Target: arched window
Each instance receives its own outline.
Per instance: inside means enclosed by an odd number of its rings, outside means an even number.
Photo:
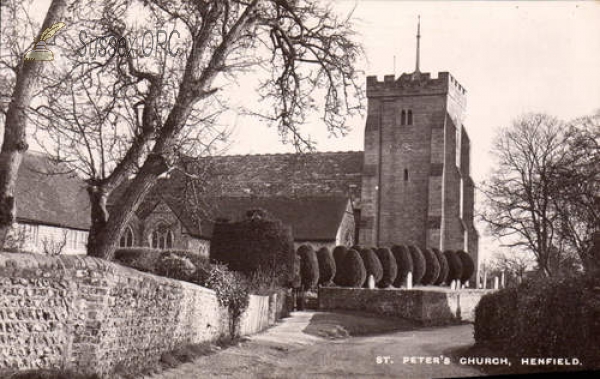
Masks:
[[[401,112],[401,125],[405,125],[406,123],[406,112],[407,111],[403,110]]]
[[[409,177],[409,174],[407,169],[404,169],[404,181],[408,181]]]
[[[413,115],[412,110],[408,110],[408,119],[407,123],[408,125],[412,125],[413,123]]]
[[[132,230],[131,227],[127,226],[123,232],[120,238],[119,246],[122,247],[132,247],[134,244],[134,235]]]
[[[174,236],[171,230],[167,226],[163,224],[159,224],[153,231],[151,235],[151,247],[154,248],[165,249],[169,249],[173,247]]]

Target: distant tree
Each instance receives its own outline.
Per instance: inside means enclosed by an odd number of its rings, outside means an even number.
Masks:
[[[462,267],[461,277],[460,278],[461,284],[464,284],[469,281],[475,270],[475,266],[474,262],[472,258],[469,254],[462,250],[458,250],[456,253],[457,257],[460,259]]]
[[[437,280],[439,276],[440,272],[440,264],[435,254],[431,248],[425,248],[421,249],[422,253],[425,260],[425,272],[420,282],[424,285],[430,285],[434,284]]]
[[[486,198],[486,207],[482,215],[484,221],[488,223],[492,233],[503,241],[506,247],[525,247],[534,254],[540,271],[546,276],[554,275],[564,259],[570,259],[574,252],[567,250],[559,234],[561,217],[555,202],[563,193],[565,179],[558,179],[564,171],[574,169],[570,151],[569,142],[573,135],[567,125],[553,117],[543,114],[527,114],[515,120],[512,126],[500,130],[494,144],[494,153],[497,158],[497,166],[490,177],[481,188]],[[553,268],[550,262],[556,262]]]
[[[341,277],[341,285],[348,287],[358,288],[363,286],[367,278],[365,266],[359,252],[353,249],[350,249],[344,258],[340,267]]]
[[[368,248],[364,248],[360,251],[360,255],[364,264],[366,271],[366,276],[368,279],[369,275],[373,275],[375,283],[377,283],[382,280],[383,274],[383,269],[380,261],[376,254],[372,249]]]
[[[433,247],[433,251],[436,255],[436,259],[437,257],[440,267],[440,272],[437,279],[434,283],[436,285],[441,285],[446,282],[448,275],[449,271],[448,262],[445,256],[439,249]]]
[[[344,259],[344,258],[348,252],[348,248],[345,246],[339,245],[341,246],[336,246],[333,251],[333,255],[336,266],[336,273],[334,279],[334,283],[338,285],[342,285],[342,273],[340,268]]]
[[[411,255],[413,267],[413,285],[422,284],[422,279],[425,274],[426,268],[426,264],[424,256],[421,250],[417,246],[413,245],[409,245],[408,248]]]
[[[394,245],[391,249],[393,255],[396,261],[398,270],[396,278],[393,284],[394,286],[399,288],[405,284],[407,276],[409,272],[413,272],[413,262],[412,257],[409,250],[407,246],[403,245]]]
[[[398,270],[396,260],[393,255],[389,248],[379,248],[375,251],[381,263],[383,270],[383,275],[381,281],[378,282],[379,287],[384,288],[390,287],[394,282],[397,276]]]
[[[496,254],[488,265],[488,270],[491,276],[501,276],[503,271],[505,276],[505,280],[507,284],[511,283],[515,285],[522,282],[525,278],[525,274],[528,270],[532,270],[535,265],[535,259],[531,254],[521,253],[517,253],[513,251],[509,251]]]
[[[316,253],[318,261],[319,273],[319,280],[318,284],[326,286],[329,286],[333,284],[333,280],[336,274],[336,264],[332,254],[330,250],[326,247],[321,247]]]
[[[450,250],[445,250],[444,254],[448,263],[449,270],[447,280],[448,285],[453,281],[461,279],[462,275],[462,261],[455,252]]]
[[[308,291],[316,288],[319,281],[319,268],[317,256],[314,250],[310,247],[306,248],[304,244],[298,251],[298,255],[300,256],[300,265],[301,287],[304,291]]]

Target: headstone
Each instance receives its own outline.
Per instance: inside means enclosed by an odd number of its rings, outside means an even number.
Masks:
[[[501,275],[500,284],[501,288],[505,288],[505,272],[504,269],[501,273]]]
[[[368,278],[367,285],[368,288],[370,289],[374,289],[375,287],[375,282],[374,278],[372,274],[370,274]]]
[[[494,277],[493,288],[493,289],[497,290],[499,286],[499,279],[498,277]]]
[[[406,283],[406,288],[408,289],[412,289],[413,285],[412,280],[412,272],[410,272],[407,274]]]
[[[483,276],[483,289],[486,289],[487,287],[487,273],[488,272],[484,271]]]

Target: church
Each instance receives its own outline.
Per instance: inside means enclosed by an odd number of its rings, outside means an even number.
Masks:
[[[434,247],[442,250],[466,250],[478,264],[478,233],[474,226],[474,184],[470,174],[470,140],[463,124],[466,112],[466,90],[449,72],[440,72],[435,77],[419,70],[419,32],[415,71],[398,76],[386,75],[382,81],[373,76],[366,77],[367,109],[363,151],[217,156],[181,163],[208,180],[199,184],[176,172],[159,181],[122,233],[119,244],[123,247],[138,246],[186,249],[208,256],[213,223],[240,219],[248,209],[260,208],[292,227],[296,246],[303,244],[332,247],[336,245],[390,246],[394,244],[414,244],[420,247]],[[84,234],[89,227],[89,206],[84,196],[72,195],[78,202],[69,211],[83,216],[82,221],[73,226],[76,219],[60,212],[39,212],[35,209],[27,209],[18,222],[28,231],[40,229],[57,231],[46,238],[60,237],[71,238],[68,253],[85,253]],[[18,195],[46,192],[61,193],[51,187],[68,182],[71,192],[78,193],[73,182],[54,179],[51,185],[44,184],[47,180],[34,172],[41,158],[29,156],[23,163],[17,190]],[[54,209],[57,199],[41,194],[32,199],[28,208]],[[76,237],[67,237],[63,230],[74,230]],[[81,191],[85,196],[85,185],[81,182]],[[38,214],[45,216],[37,221]]]

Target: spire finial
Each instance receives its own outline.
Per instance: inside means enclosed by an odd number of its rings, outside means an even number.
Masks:
[[[421,39],[420,30],[420,14],[418,17],[418,22],[417,39],[416,58],[416,66],[415,73],[420,73],[420,37]]]

